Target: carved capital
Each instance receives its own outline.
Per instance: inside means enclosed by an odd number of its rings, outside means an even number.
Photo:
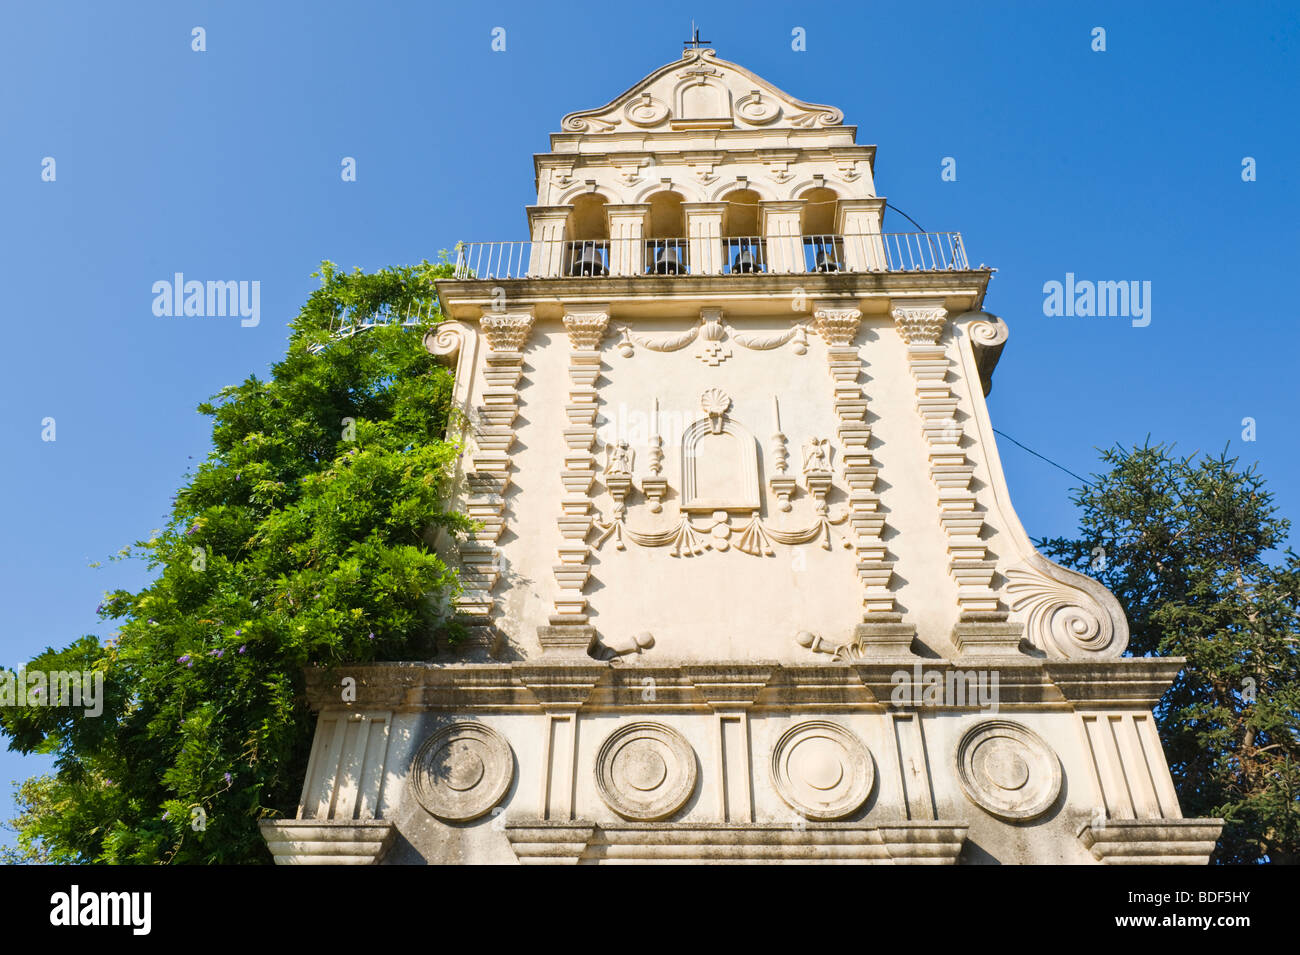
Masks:
[[[599,347],[609,323],[609,311],[607,305],[588,308],[566,310],[563,320],[572,348],[593,349]]]
[[[851,346],[856,337],[861,319],[861,311],[855,307],[821,302],[816,302],[814,306],[814,316],[816,329],[830,346]]]
[[[521,351],[531,332],[534,320],[532,309],[496,312],[484,312],[480,319],[480,325],[491,349],[495,351]]]
[[[908,345],[925,344],[937,344],[947,320],[947,311],[939,302],[918,302],[910,304],[896,305],[890,311],[900,335]]]

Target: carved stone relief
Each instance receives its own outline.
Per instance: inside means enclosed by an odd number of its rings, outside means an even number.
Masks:
[[[818,821],[831,821],[845,818],[859,809],[870,795],[874,782],[874,766],[868,749],[855,734],[833,722],[817,720],[798,724],[782,735],[773,749],[771,767],[773,781],[778,793],[791,808],[806,818]]]
[[[722,319],[722,309],[706,308],[701,310],[701,322],[687,331],[669,335],[648,335],[635,332],[625,326],[618,327],[621,338],[617,348],[624,358],[633,357],[637,346],[659,353],[677,352],[698,340],[702,344],[695,356],[707,366],[717,367],[734,355],[728,344],[732,342],[750,350],[763,351],[772,350],[793,342],[792,350],[799,356],[807,353],[807,326],[799,322],[784,331],[760,333],[738,331]]]
[[[428,738],[414,756],[410,779],[415,798],[426,810],[439,819],[452,822],[464,822],[483,816],[499,803],[508,790],[514,775],[513,755],[506,740],[494,730],[480,723],[458,722],[445,727]]]
[[[758,475],[758,444],[753,434],[729,415],[733,399],[719,388],[709,388],[701,396],[700,406],[707,415],[687,427],[681,441],[681,496],[678,524],[655,531],[642,531],[627,524],[627,500],[635,489],[630,452],[623,451],[621,441],[608,449],[604,481],[615,504],[609,516],[593,522],[598,532],[597,547],[612,538],[618,551],[626,549],[627,541],[642,547],[670,547],[673,556],[694,556],[709,550],[724,552],[733,549],[755,556],[775,556],[773,544],[798,545],[821,540],[823,549],[831,548],[831,528],[848,520],[848,509],[832,517],[825,498],[832,482],[829,441],[813,438],[810,462],[825,465],[825,470],[812,470],[804,476],[815,506],[816,520],[806,528],[783,528],[764,522],[760,516],[761,502]],[[642,488],[654,513],[660,513],[667,482],[660,475],[662,452],[656,424],[651,439],[651,476],[642,480]],[[778,432],[777,476],[770,481],[783,511],[789,511],[789,496],[795,488],[794,477],[788,476],[783,436]]]
[[[1058,757],[1048,744],[1037,734],[1023,725],[1007,720],[991,720],[977,724],[965,733],[955,749],[955,765],[961,787],[970,800],[994,816],[1013,821],[1032,819],[1046,812],[1056,800],[1061,790],[1062,773]]]
[[[599,749],[595,763],[595,780],[599,794],[609,807],[626,819],[641,821],[657,821],[669,818],[682,808],[695,791],[697,779],[696,755],[689,743],[678,731],[664,724],[646,721],[628,724],[612,732]]]

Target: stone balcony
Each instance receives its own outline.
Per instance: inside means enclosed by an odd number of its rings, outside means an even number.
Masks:
[[[970,268],[960,232],[872,233],[835,235],[697,236],[668,238],[610,238],[460,243],[454,276],[457,280],[490,279],[644,276],[799,274],[807,273],[964,271]]]
[[[458,246],[454,276],[436,281],[442,311],[454,320],[471,321],[506,307],[531,307],[537,319],[559,319],[566,305],[596,302],[608,305],[621,320],[689,318],[703,305],[742,310],[752,317],[776,317],[807,310],[814,298],[851,302],[865,314],[887,316],[892,303],[903,297],[940,298],[953,315],[980,308],[993,270],[983,265],[971,268],[960,232],[937,233],[879,233],[737,237],[710,235],[683,238],[551,239],[509,242],[463,243]]]

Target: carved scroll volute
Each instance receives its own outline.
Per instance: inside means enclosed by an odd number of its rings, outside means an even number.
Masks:
[[[426,349],[442,363],[452,368],[455,380],[453,392],[455,409],[463,415],[467,412],[478,340],[478,335],[474,329],[458,321],[444,321],[425,335],[423,342]]]
[[[1007,570],[1007,591],[1013,610],[1027,609],[1026,639],[1052,657],[1071,660],[1110,659],[1119,657],[1128,646],[1129,628],[1123,609],[1113,594],[1094,579],[1058,565],[1034,552],[1026,557],[1023,563]]]
[[[1009,329],[1006,323],[998,316],[985,312],[972,312],[957,317],[953,322],[958,322],[964,319],[971,319],[964,327],[969,336],[984,395],[991,393],[993,371],[1009,336]]]

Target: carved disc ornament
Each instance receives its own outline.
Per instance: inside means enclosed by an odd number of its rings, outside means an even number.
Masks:
[[[697,778],[696,755],[689,743],[679,732],[661,723],[647,721],[631,723],[614,731],[602,744],[595,762],[595,781],[602,799],[620,816],[633,821],[657,821],[667,819],[683,807],[695,791]]]
[[[874,767],[869,751],[856,735],[836,723],[818,720],[801,723],[788,730],[777,742],[772,755],[772,777],[778,793],[794,810],[810,820],[825,821],[843,819],[861,807],[871,792],[874,781]]]
[[[512,781],[514,772],[513,756],[507,741],[493,729],[476,722],[456,722],[434,733],[420,748],[413,761],[411,783],[417,802],[435,817],[449,822],[464,822],[483,816],[496,806],[505,795]]]
[[[1011,821],[1027,820],[1042,815],[1056,800],[1061,790],[1062,776],[1059,760],[1052,748],[1037,734],[1023,725],[1008,720],[990,720],[978,724],[967,731],[957,746],[955,760],[959,783],[970,800],[994,816]]]

